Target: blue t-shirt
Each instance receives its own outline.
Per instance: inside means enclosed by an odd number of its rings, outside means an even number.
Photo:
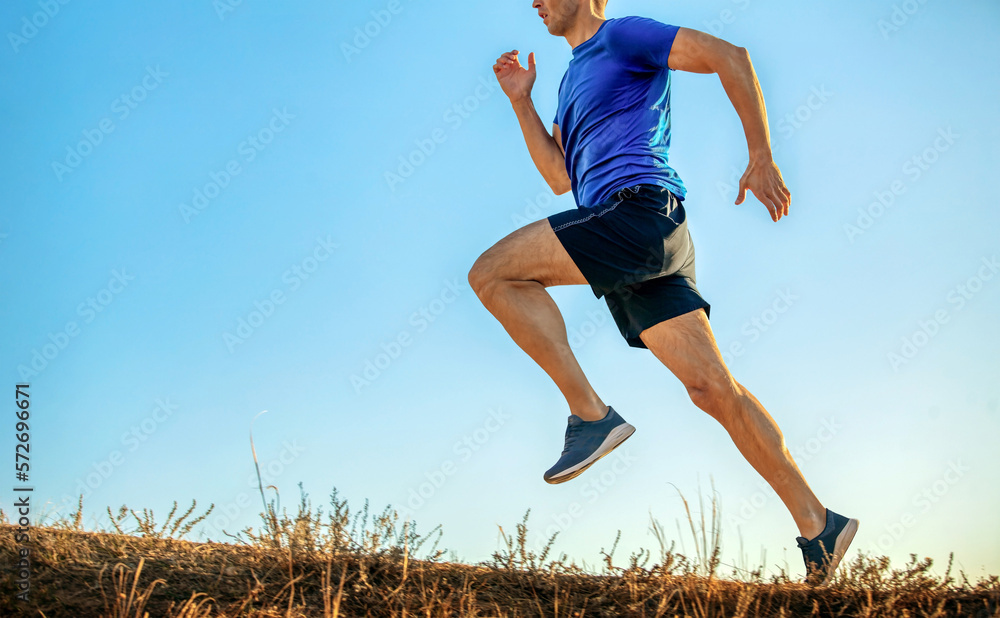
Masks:
[[[554,123],[559,126],[573,193],[578,205],[592,206],[609,199],[618,189],[642,183],[664,186],[683,201],[686,190],[679,176],[667,163],[670,143],[670,71],[667,62],[678,28],[639,16],[604,20],[593,37],[576,47],[559,89],[558,106]]]

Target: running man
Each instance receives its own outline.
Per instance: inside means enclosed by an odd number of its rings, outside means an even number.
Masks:
[[[606,0],[535,0],[531,3],[551,35],[564,37],[574,52],[559,89],[557,110],[551,136],[532,105],[531,93],[537,74],[533,52],[525,69],[516,50],[504,53],[492,67],[504,92],[509,97],[534,164],[557,196],[572,190],[578,208],[539,220],[509,234],[480,256],[468,274],[471,287],[516,343],[551,377],[566,398],[570,411],[562,456],[543,476],[549,484],[571,480],[627,439],[635,429],[596,394],[570,348],[562,315],[545,288],[560,285],[589,285],[598,298],[604,298],[624,339],[632,347],[649,349],[685,386],[694,404],[720,422],[748,462],[772,487],[790,511],[798,530],[809,582],[827,584],[854,537],[859,523],[826,509],[808,485],[786,447],[780,429],[759,401],[729,374],[708,323],[710,307],[695,287],[695,253],[686,224],[684,183],[669,165],[671,70],[718,75],[741,121],[747,138],[750,162],[740,181],[736,205],[742,204],[749,189],[776,221],[789,214],[790,194],[772,157],[764,100],[747,50],[701,32],[639,17],[605,19]]]

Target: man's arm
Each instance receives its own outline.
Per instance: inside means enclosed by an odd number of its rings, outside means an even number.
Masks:
[[[748,188],[767,207],[774,222],[789,213],[790,194],[772,157],[764,99],[747,50],[697,30],[679,28],[667,61],[671,69],[700,73],[717,73],[727,94],[741,119],[748,143],[749,164],[741,180],[736,205],[743,203]]]
[[[553,124],[553,135],[549,134],[534,107],[530,95],[524,98],[510,101],[517,117],[532,160],[550,187],[556,195],[561,195],[571,190],[571,182],[566,169],[565,156],[559,141],[558,126]]]
[[[529,54],[529,62],[527,70],[518,61],[518,52],[515,50],[504,54],[499,58],[493,68],[501,87],[510,100],[516,115],[532,160],[545,180],[556,195],[561,195],[571,190],[571,182],[566,170],[565,157],[561,144],[557,125],[553,125],[554,136],[549,134],[533,105],[530,94],[536,77],[536,67],[533,53]]]

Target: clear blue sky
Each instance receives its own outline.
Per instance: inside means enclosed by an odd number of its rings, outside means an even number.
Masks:
[[[536,51],[535,105],[548,123],[571,48],[546,32],[527,0],[460,6],[411,1],[230,3],[203,1],[156,8],[121,1],[61,4],[51,17],[35,2],[5,3],[1,10],[0,166],[0,375],[10,403],[24,367],[32,373],[32,479],[36,504],[58,505],[90,477],[85,504],[89,525],[101,525],[105,506],[149,507],[165,515],[171,501],[217,503],[219,512],[194,538],[214,538],[259,520],[247,431],[254,414],[258,454],[287,506],[296,503],[300,480],[317,504],[336,486],[353,502],[406,507],[424,529],[443,523],[445,544],[465,560],[485,559],[496,547],[498,523],[509,530],[530,506],[535,531],[564,524],[557,548],[591,564],[622,529],[621,552],[655,543],[647,528],[651,513],[672,531],[684,512],[675,487],[692,499],[713,480],[723,505],[724,558],[736,563],[741,541],[748,561],[802,568],[791,519],[715,422],[692,406],[679,382],[647,352],[626,347],[603,305],[585,287],[555,290],[583,366],[604,398],[639,428],[619,459],[603,461],[573,483],[548,487],[541,476],[560,454],[567,409],[557,390],[476,300],[465,279],[477,255],[519,225],[573,206],[571,194],[553,198],[531,163],[508,102],[494,83],[490,66],[503,50]],[[1000,255],[994,175],[1000,162],[998,5],[986,0],[950,4],[877,2],[611,1],[608,16],[638,15],[713,32],[750,50],[762,83],[779,164],[793,195],[792,215],[775,225],[755,199],[736,208],[730,178],[746,165],[746,146],[738,119],[715,76],[674,75],[672,162],[689,188],[688,211],[698,254],[698,286],[713,305],[712,325],[735,374],[770,409],[822,502],[863,522],[854,548],[906,560],[911,552],[945,561],[950,550],[970,575],[1000,572],[998,429],[1000,277],[987,264]],[[8,511],[14,471],[7,471],[0,495]],[[13,452],[13,425],[6,425],[0,448]]]

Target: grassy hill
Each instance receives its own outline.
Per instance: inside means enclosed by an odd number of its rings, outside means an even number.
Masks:
[[[390,509],[371,514],[367,506],[354,514],[334,490],[327,512],[313,508],[304,495],[294,515],[268,508],[259,531],[248,528],[233,536],[233,543],[200,543],[181,539],[210,513],[195,514],[196,504],[178,517],[176,507],[159,525],[150,511],[108,510],[109,532],[85,531],[82,525],[82,499],[78,511],[47,526],[30,529],[30,600],[17,600],[19,547],[15,526],[0,512],[0,616],[142,618],[402,616],[700,617],[797,616],[893,617],[974,616],[1000,618],[1000,581],[996,576],[970,583],[963,574],[932,576],[930,560],[914,560],[894,570],[887,559],[858,556],[843,564],[834,584],[817,590],[780,575],[764,578],[758,573],[735,573],[727,577],[719,574],[718,546],[693,561],[662,545],[655,560],[649,551],[639,551],[617,565],[613,549],[605,554],[602,573],[587,572],[564,557],[550,558],[548,548],[536,553],[527,547],[527,515],[511,534],[503,533],[503,545],[486,564],[472,565],[446,562],[437,546],[440,530],[422,536]]]

